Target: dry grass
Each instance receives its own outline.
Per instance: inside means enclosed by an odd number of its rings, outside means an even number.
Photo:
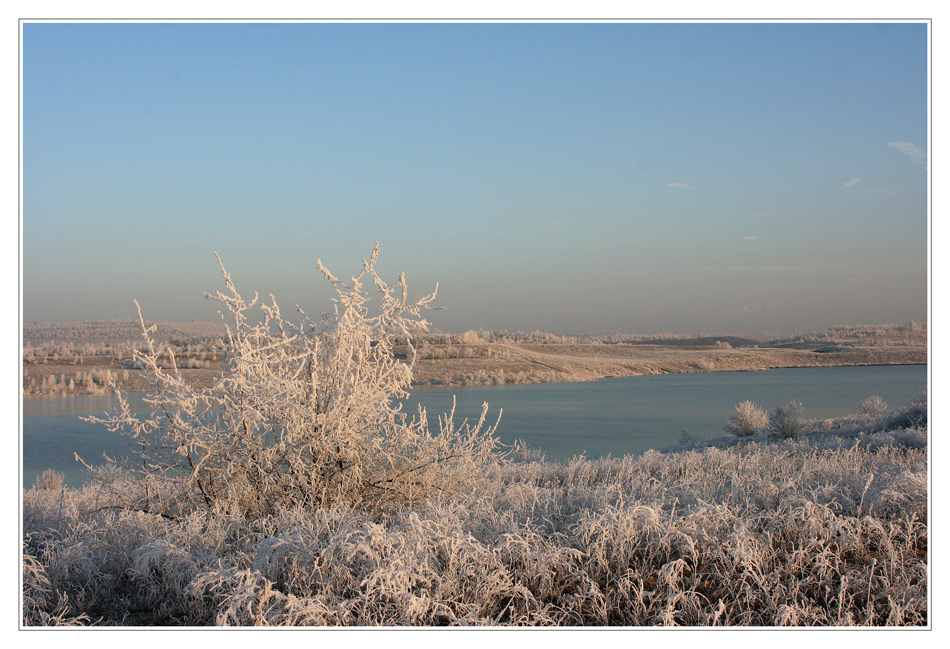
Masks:
[[[182,511],[173,519],[111,506],[126,477],[112,476],[113,493],[101,488],[61,489],[51,480],[24,493],[23,624],[28,625],[271,625],[424,626],[455,625],[923,626],[928,624],[927,409],[920,403],[903,410],[812,423],[794,440],[773,440],[764,433],[698,447],[600,461],[578,458],[567,464],[526,461],[491,468],[484,489],[408,510],[371,514],[344,506],[316,509],[284,509],[267,517],[243,518],[220,512]]]

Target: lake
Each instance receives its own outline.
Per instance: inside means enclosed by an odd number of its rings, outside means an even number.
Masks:
[[[433,431],[437,426],[437,416],[449,410],[456,395],[456,424],[466,417],[476,421],[484,400],[490,404],[488,422],[494,423],[500,407],[504,410],[497,435],[505,444],[520,439],[543,452],[548,460],[564,461],[583,453],[590,457],[628,455],[675,444],[684,430],[697,440],[724,436],[723,428],[738,402],[749,400],[768,411],[794,400],[804,403],[806,418],[828,418],[860,412],[861,401],[872,395],[881,395],[892,409],[908,405],[927,386],[927,365],[853,367],[780,369],[757,372],[720,372],[612,378],[592,382],[473,387],[421,387],[414,390],[404,410],[414,414],[417,402],[425,406]],[[43,469],[52,468],[65,474],[67,484],[78,485],[85,479],[84,469],[73,459],[76,452],[89,464],[101,463],[103,453],[119,457],[129,453],[128,440],[99,426],[80,421],[79,416],[100,415],[110,408],[111,397],[24,398],[22,439],[23,483],[28,488]]]

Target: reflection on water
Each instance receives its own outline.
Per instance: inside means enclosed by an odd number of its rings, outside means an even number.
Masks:
[[[501,407],[504,411],[497,435],[505,444],[521,438],[531,446],[542,449],[549,460],[563,461],[583,452],[589,457],[627,455],[674,444],[685,429],[693,438],[705,439],[723,436],[723,427],[737,403],[749,399],[767,411],[796,399],[804,404],[806,418],[827,418],[859,412],[861,401],[874,394],[882,396],[892,409],[909,404],[927,385],[927,367],[919,365],[786,369],[757,372],[724,372],[617,378],[583,383],[477,387],[417,388],[406,401],[405,412],[414,413],[419,402],[426,408],[432,429],[437,429],[437,416],[451,409],[453,396],[457,397],[456,424],[465,418],[477,421],[483,401],[490,403],[489,422],[493,424]],[[78,420],[81,415],[102,414],[110,408],[111,397],[27,398],[23,400],[23,483],[28,487],[43,468],[53,468],[66,474],[67,484],[80,484],[84,478],[82,467],[74,459],[74,451],[90,464],[100,462],[104,452],[111,457],[130,455],[129,441],[98,426]]]

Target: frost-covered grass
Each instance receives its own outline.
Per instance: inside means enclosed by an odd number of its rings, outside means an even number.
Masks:
[[[315,508],[284,508],[266,515],[240,516],[198,508],[164,516],[114,506],[127,478],[112,476],[112,493],[103,488],[64,489],[50,476],[23,495],[23,624],[28,625],[77,624],[120,625],[617,625],[640,626],[667,625],[928,625],[927,409],[921,402],[903,410],[808,422],[796,439],[779,439],[767,431],[617,459],[577,459],[565,464],[528,460],[491,466],[477,489],[410,508],[371,512],[343,505]]]

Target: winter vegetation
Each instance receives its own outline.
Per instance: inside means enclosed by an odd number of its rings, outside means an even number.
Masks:
[[[76,323],[48,323],[24,325],[24,341],[42,344],[51,342],[62,344],[69,343],[86,344],[93,340],[105,346],[125,343],[141,340],[140,322],[132,319]],[[166,340],[185,339],[192,337],[187,331],[173,325],[149,322],[149,326],[155,326],[154,335],[156,339]]]
[[[879,347],[902,346],[916,346],[927,341],[927,324],[911,321],[905,325],[889,324],[885,325],[840,326],[830,328],[824,331],[806,334],[799,334],[763,341],[762,346],[775,347],[802,345],[806,346],[825,345],[864,346]]]
[[[782,407],[776,408],[771,414],[767,414],[750,401],[744,401],[736,407],[736,412],[730,418],[725,428],[727,432],[739,437],[751,436],[761,431],[766,431],[779,438],[790,439],[798,437],[803,433],[807,425],[804,415],[804,407],[800,402],[792,401]],[[886,405],[879,396],[874,396],[862,402],[862,409],[866,414],[886,412]]]
[[[878,395],[873,395],[862,402],[861,406],[864,413],[871,414],[888,411],[888,406],[885,400]]]
[[[410,417],[393,404],[407,392],[416,355],[412,337],[428,325],[421,316],[436,294],[410,303],[405,278],[387,284],[375,272],[378,247],[358,275],[343,283],[319,265],[336,292],[336,311],[319,321],[284,318],[273,298],[250,317],[258,298],[245,302],[222,264],[225,290],[208,296],[222,304],[230,319],[222,370],[205,389],[184,382],[173,347],[155,340],[153,327],[141,320],[145,344],[131,359],[150,386],[149,415],[134,415],[119,390],[116,411],[96,421],[137,441],[142,453],[137,466],[87,465],[93,480],[84,488],[64,488],[62,476],[47,470],[23,496],[22,624],[33,625],[546,626],[922,626],[928,624],[927,406],[924,398],[899,411],[865,408],[858,416],[811,422],[794,402],[766,416],[750,402],[739,404],[723,438],[634,456],[553,463],[522,447],[501,448],[484,406],[480,421],[456,423],[450,411],[431,432],[424,411]],[[405,362],[396,358],[396,341],[406,346]],[[373,301],[363,282],[373,285],[379,299]]]
[[[766,337],[754,336],[746,338],[728,334],[699,333],[665,334],[588,333],[564,335],[543,332],[539,330],[530,333],[520,332],[471,330],[462,334],[429,334],[425,337],[438,344],[493,343],[565,345],[592,344],[657,344],[718,346],[723,348],[760,346],[764,347],[824,345],[835,344],[849,346],[914,346],[927,343],[927,324],[911,321],[906,324],[835,326],[823,331],[803,334],[786,334]]]
[[[767,414],[750,401],[745,401],[736,406],[736,412],[730,419],[726,426],[726,431],[737,436],[745,436],[752,435],[756,432],[765,428],[769,423],[769,418]]]
[[[770,416],[770,426],[773,432],[783,438],[794,438],[800,436],[805,427],[805,423],[803,419],[804,407],[800,402],[792,401],[785,406],[776,408]]]
[[[138,339],[104,342],[45,340],[25,343],[23,349],[23,380],[22,387],[24,396],[56,396],[101,395],[111,393],[110,383],[132,386],[137,373],[128,371],[142,369],[132,357],[146,350],[147,345],[142,339],[142,323],[139,323]],[[194,369],[215,370],[219,368],[223,355],[224,343],[218,338],[164,339],[164,344],[176,356],[178,369]],[[152,323],[145,323],[146,327],[168,331]],[[71,325],[61,327],[68,332],[75,331]],[[86,330],[82,327],[75,327],[79,332]],[[160,361],[167,370],[167,361]]]
[[[84,394],[89,395],[104,395],[112,393],[110,386],[116,379],[111,370],[92,369],[88,371],[79,371],[70,373],[48,374],[41,377],[32,377],[28,380],[24,380],[23,392],[25,396],[60,396]],[[126,371],[125,376],[129,376]]]
[[[341,501],[327,506],[286,506],[250,516],[225,508],[213,511],[198,504],[161,511],[134,505],[122,494],[142,491],[141,480],[113,467],[100,472],[98,482],[81,489],[65,489],[50,475],[24,494],[23,588],[25,625],[444,625],[925,626],[928,622],[927,409],[922,401],[904,410],[808,422],[798,438],[782,439],[768,431],[631,457],[592,460],[580,457],[563,464],[514,457],[488,466],[476,488],[395,508],[369,509]],[[156,481],[153,502],[169,502],[178,496]]]

